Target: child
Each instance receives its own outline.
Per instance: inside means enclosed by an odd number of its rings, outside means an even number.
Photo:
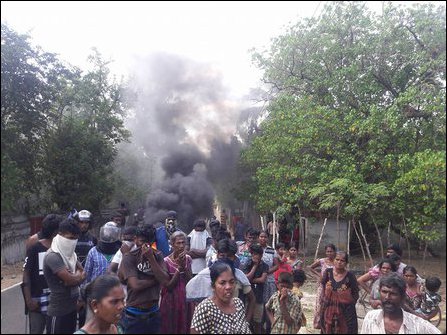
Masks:
[[[301,326],[299,321],[301,320],[302,316],[301,302],[291,291],[293,284],[293,277],[291,273],[287,272],[281,272],[278,278],[278,291],[274,293],[265,306],[267,315],[271,323],[271,334],[297,334]]]
[[[425,291],[423,295],[421,304],[420,308],[416,310],[417,315],[425,319],[425,320],[429,320],[434,317],[437,313],[437,308],[441,300],[441,296],[437,293],[441,285],[441,280],[436,277],[428,277],[425,282]]]
[[[300,289],[304,284],[304,283],[307,279],[307,277],[304,271],[305,270],[293,270],[292,274],[293,276],[293,284],[292,293],[297,297],[302,300],[303,294]],[[305,327],[307,325],[307,321],[303,312],[302,315],[300,325]]]
[[[277,285],[278,283],[278,278],[281,272],[287,272],[291,273],[292,272],[292,268],[287,262],[286,251],[285,244],[280,242],[275,247],[277,255],[278,255],[279,265],[278,269],[274,272],[275,282]]]
[[[264,306],[263,301],[263,297],[264,283],[266,282],[268,270],[268,266],[262,259],[263,254],[264,250],[259,244],[252,244],[249,249],[251,254],[251,258],[248,262],[246,268],[246,275],[251,284],[252,289],[255,296],[256,300],[255,306],[253,312],[252,324],[253,328],[255,334],[261,334],[263,312]]]

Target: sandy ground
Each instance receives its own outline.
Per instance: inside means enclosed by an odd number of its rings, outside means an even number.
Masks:
[[[404,263],[414,265],[422,277],[435,276],[439,277],[442,282],[440,293],[442,297],[442,301],[440,305],[442,312],[442,321],[439,327],[444,334],[446,330],[446,258],[428,258],[423,262],[422,256],[414,255],[411,260],[404,259]],[[302,306],[307,319],[307,327],[302,327],[299,333],[308,334],[320,334],[319,330],[313,329],[312,325],[317,286],[317,281],[309,277],[302,290],[304,295],[302,302]],[[22,278],[22,271],[23,261],[12,265],[4,265],[1,269],[1,288],[2,290],[17,283],[21,282]],[[363,259],[358,257],[351,257],[350,262],[350,268],[356,270],[362,270],[365,268]],[[361,327],[362,320],[367,311],[359,302],[357,305],[357,312],[359,319],[359,327]],[[379,259],[379,256],[374,259]]]
[[[23,262],[18,262],[18,263],[11,265],[2,265],[1,268],[1,290],[2,290],[13,285],[22,281],[23,270]]]

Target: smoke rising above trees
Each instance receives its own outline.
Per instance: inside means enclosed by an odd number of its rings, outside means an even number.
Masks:
[[[200,63],[171,54],[158,53],[137,60],[130,82],[128,97],[132,97],[133,115],[128,124],[133,136],[132,140],[137,146],[142,146],[147,154],[155,158],[156,164],[163,172],[163,177],[154,183],[147,200],[146,219],[151,222],[163,221],[167,210],[177,210],[180,224],[185,231],[189,231],[195,218],[212,216],[214,198],[217,192],[221,201],[229,202],[231,197],[229,186],[238,162],[241,143],[235,136],[242,107],[241,103],[232,101],[227,88],[223,85],[222,76],[209,64]]]

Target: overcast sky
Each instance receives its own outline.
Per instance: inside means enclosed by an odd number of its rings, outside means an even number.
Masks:
[[[147,2],[117,1],[113,2],[35,1],[1,1],[1,20],[20,33],[30,33],[33,43],[41,46],[45,51],[58,53],[62,59],[72,64],[83,67],[92,47],[96,47],[105,58],[115,60],[112,69],[115,73],[126,75],[136,56],[143,56],[155,51],[164,51],[182,55],[195,60],[214,64],[223,74],[225,84],[229,86],[234,93],[242,95],[257,84],[260,73],[251,63],[250,48],[260,48],[269,45],[270,39],[285,31],[285,27],[297,21],[301,17],[310,17],[319,13],[324,5],[324,1],[293,2],[289,1],[235,2]],[[376,2],[376,8],[381,2]]]

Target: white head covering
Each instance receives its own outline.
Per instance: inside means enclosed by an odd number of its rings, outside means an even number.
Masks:
[[[50,250],[51,249],[54,252],[60,254],[67,268],[70,272],[74,274],[75,272],[77,260],[77,256],[75,252],[76,245],[77,243],[77,239],[73,240],[74,239],[68,239],[59,234],[58,234],[53,238]]]

